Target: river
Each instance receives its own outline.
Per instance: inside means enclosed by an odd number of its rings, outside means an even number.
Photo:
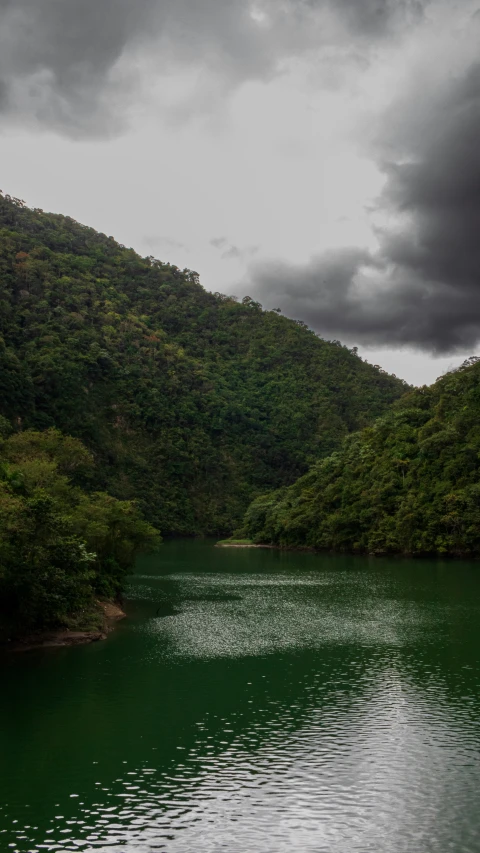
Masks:
[[[480,853],[480,563],[388,560],[257,550],[216,549],[209,541],[177,541],[164,544],[158,555],[142,558],[127,590],[128,616],[105,641],[88,646],[10,654],[0,662],[0,851],[123,851],[130,853],[296,853]]]

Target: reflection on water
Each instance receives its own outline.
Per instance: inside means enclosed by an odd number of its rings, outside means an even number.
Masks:
[[[281,853],[295,851],[411,853],[480,853],[480,683],[479,570],[476,564],[381,561],[260,551],[215,550],[209,542],[179,542],[165,545],[159,557],[144,559],[129,591],[129,619],[104,643],[84,648],[43,651],[8,658],[2,662],[0,817],[0,851],[118,850],[133,853],[156,850],[187,853]]]

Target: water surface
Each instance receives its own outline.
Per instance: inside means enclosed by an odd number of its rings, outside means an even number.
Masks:
[[[215,549],[210,541],[166,543],[158,556],[142,559],[128,589],[128,619],[104,642],[85,647],[14,654],[0,662],[0,851],[104,851],[188,853],[374,853],[480,853],[480,564],[365,559],[263,551]]]

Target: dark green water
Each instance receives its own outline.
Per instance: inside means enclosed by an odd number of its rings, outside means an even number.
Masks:
[[[2,692],[0,716],[0,851],[107,851],[193,853],[291,853],[295,851],[335,853],[467,853],[480,851],[480,564],[422,562],[330,557],[257,550],[221,550],[202,542],[166,543],[159,556],[142,560],[129,589],[128,618],[105,642],[86,647],[10,655],[0,663]]]

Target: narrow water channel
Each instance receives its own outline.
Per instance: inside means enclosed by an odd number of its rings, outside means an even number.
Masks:
[[[6,656],[0,662],[0,851],[104,851],[188,853],[427,853],[480,853],[480,564],[351,558],[254,550],[215,549],[212,542],[167,542],[157,556],[142,559],[128,588],[128,618],[105,642],[79,648],[38,651]]]

